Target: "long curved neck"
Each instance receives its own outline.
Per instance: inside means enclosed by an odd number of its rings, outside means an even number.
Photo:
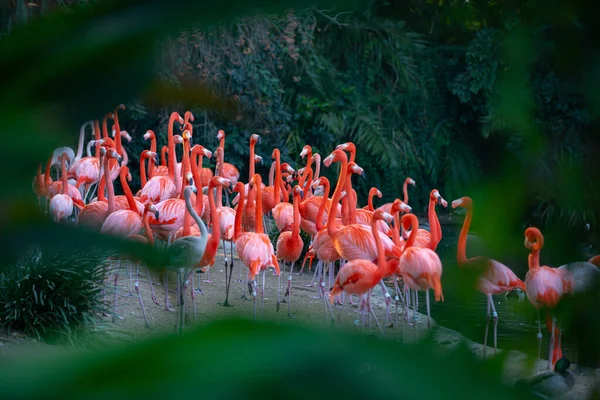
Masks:
[[[147,184],[147,179],[145,165],[146,159],[149,157],[145,154],[143,154],[140,158],[140,176],[141,186],[143,187]]]
[[[217,207],[215,201],[215,186],[211,183],[208,187],[208,198],[210,210],[211,219],[212,227],[212,231],[210,241],[214,243],[218,244],[220,240],[220,223],[218,218]]]
[[[219,147],[223,149],[224,152],[225,142],[225,134],[223,134],[220,140]]]
[[[110,164],[109,166],[110,158],[106,156],[105,157],[104,170],[105,174],[105,178],[108,194],[108,216],[114,211],[115,207],[115,199],[114,188],[112,180],[110,174]]]
[[[47,162],[44,174],[44,184],[46,188],[47,191],[48,187],[52,181],[51,177],[50,177],[52,162],[52,157],[50,157]]]
[[[101,134],[99,122],[100,121],[96,120],[95,119],[93,127],[94,129],[94,136],[96,141],[100,140],[101,138]],[[100,146],[96,145],[95,150],[95,157],[99,159],[100,159]]]
[[[184,137],[183,142],[183,152],[181,174],[182,172],[182,177],[185,177],[187,173],[191,170],[189,153],[190,155],[190,140]],[[201,188],[201,180],[197,181],[196,180],[196,185]],[[183,191],[185,188],[184,184],[183,186],[182,184],[182,189],[181,196],[183,196]]]
[[[314,181],[318,180],[320,176],[321,162],[321,158],[320,154],[316,153],[313,156],[316,167],[315,170],[313,180]],[[308,187],[311,188],[311,186]]]
[[[150,213],[147,209],[146,211],[145,209],[143,219],[143,223],[147,239],[148,245],[153,246],[154,246],[154,238],[152,230],[149,223]]]
[[[327,229],[329,234],[332,239],[339,229],[334,223],[335,218],[336,214],[336,210],[337,206],[340,201],[342,189],[345,184],[346,177],[347,171],[347,166],[348,162],[345,152],[341,160],[340,169],[340,173],[333,196],[328,213]]]
[[[306,182],[305,183],[303,189],[307,194],[307,198],[312,196],[311,187],[311,185],[313,181],[313,173],[312,168],[311,168],[308,173]]]
[[[176,157],[175,144],[173,134],[173,129],[175,121],[177,118],[177,113],[172,113],[169,119],[168,126],[168,154],[169,152],[168,160],[168,164],[169,176],[174,182],[175,180]]]
[[[81,126],[77,150],[74,161],[72,162],[76,162],[82,158],[83,152],[83,147],[85,138],[85,134],[86,126],[91,123],[90,122],[86,122]]]
[[[116,108],[114,112],[113,113],[114,117],[115,133],[115,140],[116,150],[119,155],[124,156],[121,138],[121,131],[119,122],[118,113],[119,108]],[[125,160],[122,161],[125,163]]]
[[[208,231],[204,223],[195,211],[193,206],[191,202],[191,191],[187,189],[184,194],[186,205],[187,210],[195,221],[200,229],[201,237],[205,246],[208,239]]]
[[[105,138],[103,139],[109,138],[107,124],[107,119],[111,117],[111,113],[106,114],[102,120],[102,138]]]
[[[378,223],[379,219],[373,218],[371,220],[371,227],[373,238],[374,238],[377,250],[377,260],[378,272],[383,275],[387,264],[386,263],[385,254],[383,246],[381,239],[379,235]]]
[[[276,163],[274,160],[271,164],[271,165],[269,173],[269,186],[271,186],[271,188],[274,184],[274,179],[275,173]]]
[[[241,190],[239,193],[238,207],[236,213],[234,223],[234,239],[237,240],[242,234],[242,229],[241,225],[242,219],[243,209],[245,202],[245,191]]]
[[[329,180],[325,180],[323,186],[324,186],[322,199],[321,203],[319,207],[315,224],[316,224],[316,229],[318,232],[322,230],[324,226],[323,221],[323,217],[327,202],[330,188]],[[330,216],[333,214],[329,214]]]
[[[435,208],[436,202],[435,200],[430,198],[428,209],[428,219],[430,227],[430,233],[428,242],[427,247],[433,250],[436,246],[439,240],[438,222]]]
[[[392,239],[393,243],[397,246],[401,246],[400,233],[400,212],[397,212],[393,214],[394,220],[394,225],[392,231]]]
[[[371,188],[368,199],[368,210],[372,212],[374,212],[373,199],[373,198],[377,193],[377,189],[375,188]]]
[[[66,158],[62,156],[61,161],[61,169],[62,187],[62,191],[64,195],[68,195],[68,181],[66,165]]]
[[[163,146],[161,149],[161,166],[166,167],[167,165],[167,160],[168,146]]]
[[[273,193],[274,193],[274,204],[276,205],[280,203],[280,189],[282,178],[280,160],[280,154],[278,150],[275,155],[275,177]]]
[[[154,157],[151,157],[148,161],[148,173],[150,177],[152,177],[153,171],[156,167],[155,164]],[[157,147],[156,136],[154,132],[152,132],[151,137],[151,149],[150,147],[151,152],[152,152],[156,153],[157,149]]]
[[[472,218],[472,206],[467,207],[467,212],[460,234],[458,242],[457,251],[457,263],[460,265],[468,262],[466,254],[466,241],[469,229],[471,224]]]
[[[292,236],[292,240],[293,240],[299,236],[300,220],[299,204],[300,200],[300,195],[294,192],[293,199],[293,215]]]
[[[251,141],[249,146],[250,150],[249,163],[249,181],[252,179],[255,173],[255,142]]]
[[[92,157],[91,150],[91,148],[94,143],[93,141],[89,141],[86,147],[86,156],[88,157]]]
[[[223,172],[224,166],[224,159],[223,161],[224,155],[223,150],[219,150],[219,151],[217,155],[218,157],[217,162],[215,168],[218,169],[218,175],[215,170],[215,175],[217,175],[223,177],[224,171]],[[223,199],[222,201],[223,194],[223,190],[225,190],[221,185],[217,190],[217,197],[216,202],[220,208],[223,204]],[[222,141],[225,139],[221,139]]]
[[[191,156],[191,171],[195,182],[201,182],[201,175],[200,171],[202,160],[202,155],[201,150],[193,150]],[[200,215],[204,215],[204,205],[203,194],[202,190],[199,190],[196,196],[196,204],[195,209]]]
[[[120,174],[120,179],[122,187],[128,203],[129,209],[137,213],[138,212],[137,205],[134,198],[131,190],[127,181],[128,170],[127,167],[122,167]]]
[[[345,197],[347,198],[348,216],[348,224],[356,224],[356,203],[351,181],[352,174],[347,174],[347,181],[346,188],[347,194]]]
[[[528,266],[530,270],[538,269],[540,266],[540,260],[539,260],[541,248],[536,248],[538,249],[532,249],[529,254],[528,257]]]
[[[256,186],[256,190],[255,213],[255,232],[259,234],[264,233],[263,223],[262,202],[262,196],[261,179],[257,179]]]
[[[418,234],[419,224],[417,217],[412,214],[411,223],[411,232],[405,246],[405,249],[411,247],[414,243]]]
[[[406,204],[408,204],[408,200],[409,200],[407,188],[408,186],[408,182],[406,179],[403,185],[403,202]]]

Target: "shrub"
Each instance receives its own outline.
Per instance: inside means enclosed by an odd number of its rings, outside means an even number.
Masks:
[[[98,316],[105,309],[102,297],[102,283],[105,272],[104,257],[101,253],[87,254],[78,253],[62,254],[55,252],[43,252],[33,249],[22,257],[20,261],[0,273],[0,321],[4,330],[20,330],[29,335],[48,341],[72,340],[75,334],[96,324]]]

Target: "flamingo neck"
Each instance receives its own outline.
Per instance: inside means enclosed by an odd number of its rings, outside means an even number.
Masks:
[[[148,161],[148,173],[151,178],[153,174],[153,171],[156,167],[154,159],[154,157],[151,157]],[[151,137],[151,152],[152,152],[156,153],[157,149],[157,147],[156,136],[154,132],[152,132]]]
[[[175,183],[175,172],[177,160],[176,159],[175,143],[174,141],[173,134],[174,124],[178,117],[177,113],[173,112],[170,116],[168,124],[168,154],[169,152],[168,163],[169,176]]]
[[[234,226],[234,239],[237,240],[242,234],[242,229],[241,224],[242,220],[243,208],[245,204],[245,191],[243,188],[239,193],[238,207],[237,210],[235,217]]]
[[[471,224],[472,218],[472,206],[467,206],[467,213],[464,221],[461,230],[458,242],[457,251],[457,262],[459,265],[467,263],[468,261],[466,254],[466,241],[469,229]]]
[[[125,194],[130,210],[138,213],[137,205],[134,198],[131,190],[127,181],[128,170],[127,167],[122,167],[120,174],[120,179],[124,194]]]
[[[274,160],[271,164],[271,165],[269,173],[269,186],[271,186],[271,188],[274,184],[274,179],[275,173],[276,163]]]
[[[439,236],[438,223],[435,207],[436,203],[436,200],[430,198],[428,209],[428,219],[430,227],[430,232],[429,239],[427,247],[434,250],[439,240]]]
[[[255,232],[259,234],[264,233],[263,223],[262,202],[262,192],[260,175],[258,175],[258,179],[256,179],[256,189],[255,212]]]
[[[147,241],[148,245],[153,246],[154,246],[154,239],[152,230],[149,223],[150,214],[149,210],[145,210],[144,213],[143,223],[147,239]]]
[[[323,185],[324,186],[322,200],[319,207],[315,224],[316,224],[316,229],[318,232],[322,230],[324,226],[323,221],[323,217],[327,202],[330,188],[330,185],[328,180],[326,180]]]
[[[64,195],[68,195],[68,181],[66,165],[66,157],[62,157],[61,162],[61,169],[62,187],[62,191]]]
[[[300,196],[299,194],[294,193],[293,198],[293,217],[292,236],[292,240],[296,240],[299,236],[300,214],[299,210]]]
[[[377,250],[377,261],[378,271],[382,278],[386,270],[387,262],[386,264],[385,254],[383,246],[381,239],[379,235],[378,223],[379,219],[373,218],[371,220],[371,227],[373,238],[374,238]]]
[[[185,177],[187,173],[191,171],[189,152],[190,154],[190,140],[184,137],[183,144],[182,170],[181,168],[182,177]],[[182,189],[181,193],[180,198],[183,198],[184,193],[185,185],[182,185]],[[200,181],[196,181],[196,185],[198,185],[201,189],[201,179]]]
[[[372,188],[369,193],[368,202],[368,210],[372,212],[374,212],[373,199],[377,192],[377,190],[376,188]]]
[[[118,108],[117,107],[113,113],[114,114],[115,136],[115,140],[116,150],[118,154],[123,156],[123,150],[121,136],[121,132],[118,115]]]
[[[279,151],[276,152],[275,163],[275,174],[274,191],[273,189],[274,197],[274,202],[275,206],[280,203],[280,189],[282,178],[280,160],[280,155]]]
[[[417,217],[413,214],[410,214],[411,224],[411,232],[409,237],[406,243],[405,248],[406,249],[412,246],[413,246],[414,243],[418,234],[419,224]]]
[[[114,211],[115,207],[115,196],[113,183],[110,174],[110,165],[109,167],[110,158],[105,155],[105,162],[104,166],[105,178],[108,194],[108,216]]]
[[[100,140],[101,138],[101,133],[100,129],[99,122],[98,120],[95,120],[93,125],[94,131],[94,137],[96,141]],[[95,150],[95,157],[99,159],[100,159],[100,150],[101,146],[96,145]]]
[[[195,182],[201,182],[201,174],[200,170],[202,163],[203,156],[201,150],[193,150],[191,157],[191,171]],[[198,190],[198,192],[196,195],[196,204],[195,208],[197,213],[201,216],[204,212],[204,205],[203,194],[202,190]]]
[[[532,249],[529,254],[528,257],[528,266],[530,270],[534,270],[540,268],[540,250],[539,248],[537,249]]]
[[[168,146],[163,146],[161,149],[161,166],[166,167],[167,165],[167,160]]]
[[[218,169],[218,174],[216,173],[217,171],[215,171],[215,176],[219,176],[223,177],[224,175],[224,161],[223,150],[219,151],[217,162],[215,168]],[[223,190],[227,190],[220,186],[217,190],[217,200],[216,200],[219,207],[223,206]],[[222,141],[224,140],[223,138]]]
[[[406,204],[408,204],[408,200],[409,200],[407,188],[408,184],[408,182],[406,179],[403,185],[403,202]]]
[[[107,126],[107,120],[110,116],[111,115],[110,113],[106,115],[105,116],[102,120],[102,138],[104,139],[109,138]]]
[[[315,153],[313,157],[314,157],[314,161],[316,166],[314,174],[313,181],[315,181],[319,179],[320,175],[321,162],[321,158],[320,154],[316,153]],[[312,185],[308,187],[311,191],[312,194]]]
[[[85,130],[86,126],[91,122],[86,122],[81,126],[80,131],[79,139],[78,143],[77,152],[75,156],[74,162],[76,162],[82,158],[83,152],[83,146],[85,138]]]
[[[142,189],[146,184],[147,182],[146,170],[145,166],[146,160],[148,156],[144,154],[140,157],[140,181]]]
[[[393,243],[397,246],[401,246],[401,242],[399,230],[400,230],[400,212],[397,212],[393,215],[394,219],[394,225],[392,231],[392,237]]]
[[[351,180],[352,174],[347,174],[347,180],[346,187],[347,195],[344,197],[348,199],[347,200],[348,224],[356,224],[356,203],[354,193],[355,193],[353,189]],[[351,153],[351,156],[355,153]]]
[[[338,179],[335,190],[333,195],[328,213],[327,229],[329,234],[332,239],[339,230],[339,228],[334,223],[336,212],[335,212],[338,204],[340,201],[342,189],[345,184],[346,177],[347,171],[347,166],[348,162],[347,157],[344,152],[341,152],[340,171]]]
[[[210,212],[212,227],[212,231],[210,239],[209,237],[209,242],[218,245],[220,238],[220,222],[218,218],[217,208],[215,201],[215,185],[211,182],[208,187],[208,197]]]
[[[49,158],[47,163],[46,166],[44,174],[44,185],[47,191],[49,185],[52,183],[52,178],[50,177],[52,162],[52,158]]]

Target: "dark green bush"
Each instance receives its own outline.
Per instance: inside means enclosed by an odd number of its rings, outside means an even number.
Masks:
[[[3,330],[20,330],[29,335],[48,341],[59,341],[65,339],[72,341],[72,337],[77,333],[96,324],[99,315],[105,309],[102,296],[102,282],[105,272],[104,257],[101,253],[87,254],[75,252],[68,254],[42,252],[33,248],[17,263],[0,273],[0,319]]]

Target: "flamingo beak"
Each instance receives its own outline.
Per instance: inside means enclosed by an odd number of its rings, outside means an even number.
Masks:
[[[155,218],[158,222],[159,218],[159,211],[155,209],[154,212]]]
[[[454,209],[462,204],[462,199],[457,199],[453,201],[452,200],[451,207]]]
[[[301,199],[304,199],[304,192],[301,188],[299,191],[299,194]]]
[[[122,165],[122,157],[119,155],[117,155],[117,159],[119,167],[123,166]]]
[[[197,189],[195,185],[193,183],[193,179],[191,183],[190,184],[191,189],[192,187],[191,191],[192,190],[194,194],[197,194]]]
[[[154,163],[155,165],[159,165],[159,158],[157,154],[156,153],[153,157]]]

